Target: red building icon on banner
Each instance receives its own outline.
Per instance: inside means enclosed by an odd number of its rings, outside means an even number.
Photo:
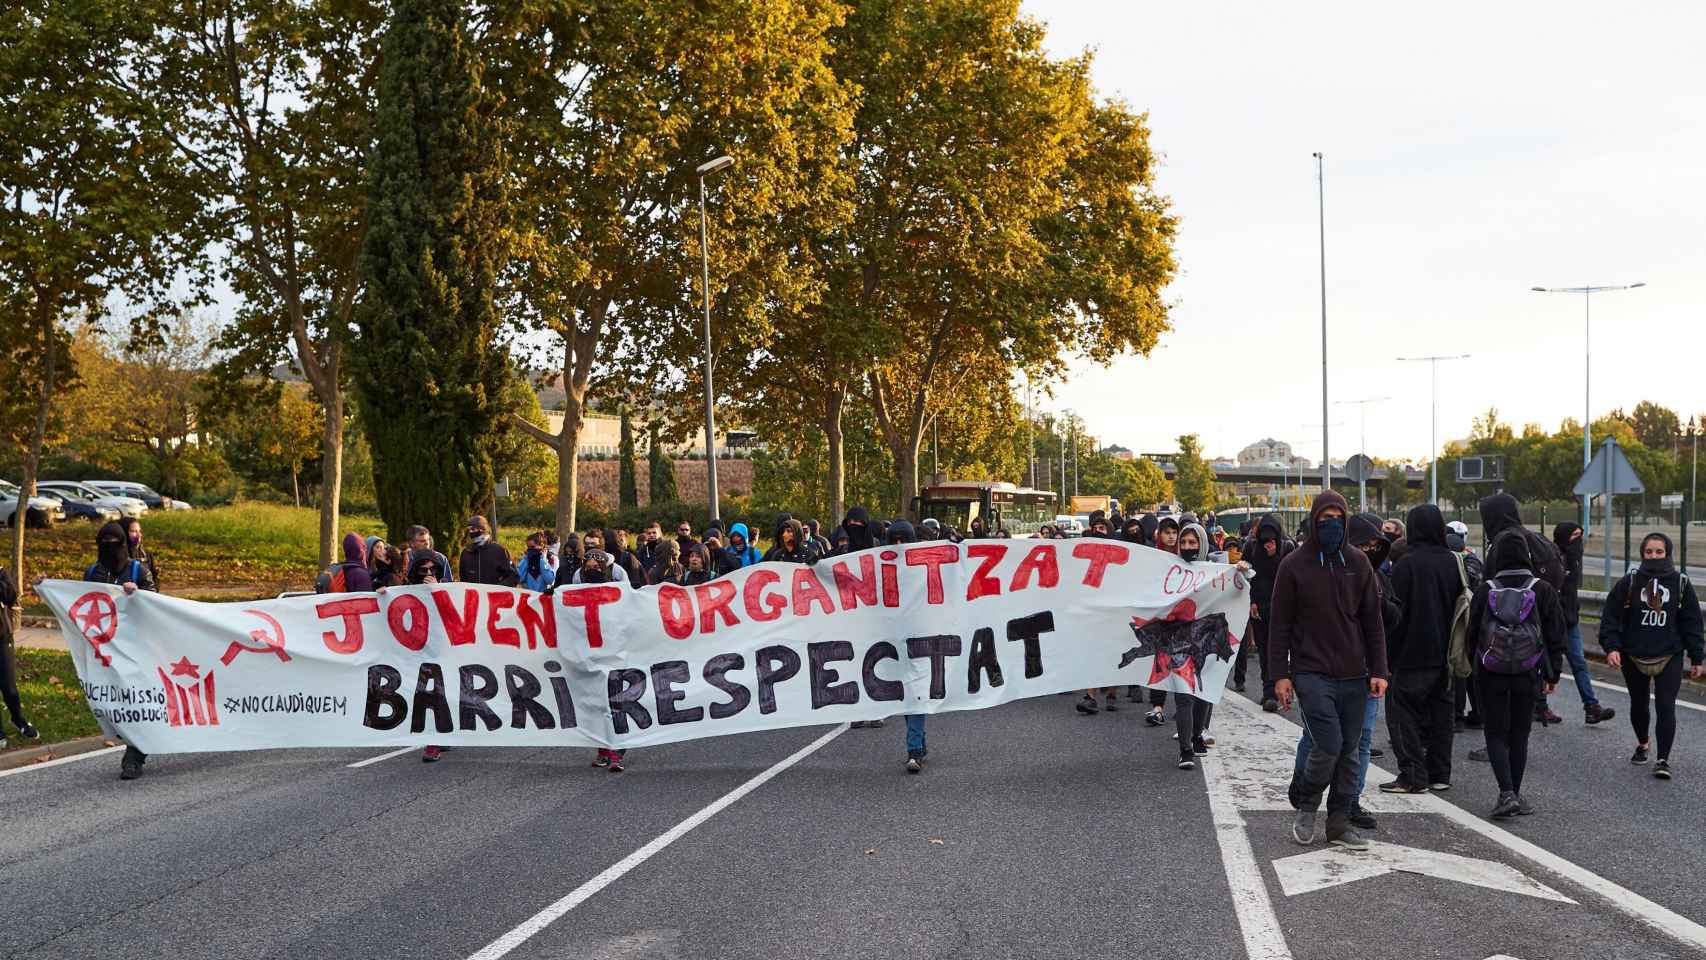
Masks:
[[[213,672],[209,670],[204,677],[199,667],[189,662],[186,656],[170,666],[170,677],[164,668],[156,668],[164,687],[168,725],[173,727],[195,725],[213,726],[219,724]],[[177,678],[188,678],[181,682]]]

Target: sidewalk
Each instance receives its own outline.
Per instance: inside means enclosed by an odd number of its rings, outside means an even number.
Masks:
[[[14,641],[17,646],[65,651],[67,647],[63,633],[58,627],[23,626],[16,634]]]

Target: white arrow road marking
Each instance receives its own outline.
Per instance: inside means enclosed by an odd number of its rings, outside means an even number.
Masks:
[[[1507,864],[1380,842],[1370,842],[1369,850],[1359,853],[1333,847],[1275,860],[1273,865],[1285,895],[1292,896],[1397,872],[1409,873],[1570,904],[1575,901],[1531,879]]]
[[[1507,955],[1501,954],[1488,957],[1486,960],[1519,960],[1521,959]]]

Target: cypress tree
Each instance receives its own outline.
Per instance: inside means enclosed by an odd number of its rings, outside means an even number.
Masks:
[[[493,339],[500,322],[493,298],[497,274],[506,259],[509,235],[500,137],[492,119],[497,99],[483,88],[481,66],[465,32],[466,12],[459,0],[396,0],[384,41],[377,96],[375,148],[369,160],[367,226],[361,258],[364,295],[351,348],[351,368],[373,456],[377,503],[394,540],[414,522],[431,528],[439,545],[454,557],[465,517],[493,486],[492,458],[505,412],[502,394],[508,357]]]
[[[648,453],[649,489],[651,502],[655,504],[674,501],[678,499],[672,459],[663,448],[659,426],[654,422],[648,426]]]
[[[627,406],[623,405],[620,410],[619,471],[619,510],[627,510],[637,506],[637,482],[634,463],[636,453],[635,449],[631,417]]]

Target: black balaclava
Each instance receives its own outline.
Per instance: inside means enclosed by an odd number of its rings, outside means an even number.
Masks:
[[[131,558],[128,551],[127,533],[124,527],[117,522],[110,522],[102,526],[97,536],[98,563],[105,569],[114,574],[122,573],[126,569]]]
[[[849,550],[854,551],[864,550],[875,545],[869,514],[865,507],[855,505],[849,509],[843,521],[842,528],[847,536]]]

